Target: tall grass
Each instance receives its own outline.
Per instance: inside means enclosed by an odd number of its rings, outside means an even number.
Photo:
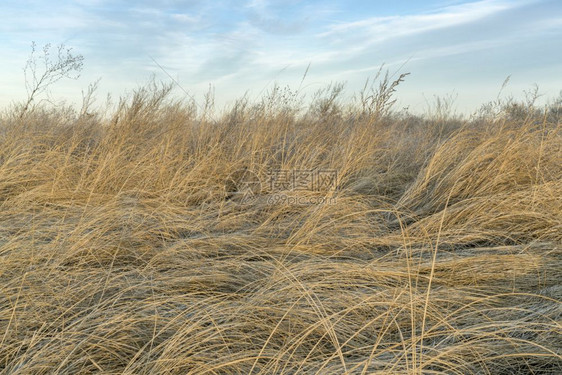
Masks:
[[[5,111],[0,120],[0,374],[296,374],[557,374],[562,372],[562,249],[562,126],[556,107],[544,111],[528,106],[472,118],[424,118],[365,107],[368,101],[349,106],[338,101],[339,86],[327,91],[308,108],[299,108],[300,102],[283,95],[268,95],[258,105],[242,100],[224,114],[201,112],[197,106],[169,99],[169,88],[150,87],[138,90],[109,114],[38,107],[19,116],[18,108]],[[337,189],[283,190],[285,197],[325,200],[324,204],[295,204],[268,199],[280,193],[267,183],[271,170],[337,170]],[[230,195],[227,182],[241,175],[235,171],[251,171],[263,182],[261,191],[243,202]]]

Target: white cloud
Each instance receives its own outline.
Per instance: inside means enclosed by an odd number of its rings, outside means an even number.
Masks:
[[[175,14],[171,14],[171,18],[175,20],[183,23],[192,24],[197,24],[200,20],[200,18],[188,14],[182,13],[173,13]]]
[[[373,17],[357,21],[331,25],[326,32],[321,33],[317,36],[335,41],[359,35],[368,35],[369,42],[379,42],[394,38],[417,34],[429,31],[466,24],[521,5],[528,2],[514,1],[484,0],[480,1],[446,7],[431,13],[410,15],[402,15],[382,17]]]

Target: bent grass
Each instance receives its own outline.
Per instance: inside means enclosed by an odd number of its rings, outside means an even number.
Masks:
[[[345,374],[554,374],[562,372],[561,280],[562,276],[562,130],[559,119],[539,115],[530,107],[524,117],[434,120],[341,106],[332,96],[306,113],[288,109],[285,103],[253,106],[243,102],[216,120],[187,105],[167,99],[170,90],[144,90],[123,101],[112,116],[88,115],[39,107],[21,117],[6,111],[1,117],[0,145],[0,374],[75,374],[96,373],[151,374]],[[338,189],[319,191],[284,191],[295,197],[330,197],[332,204],[289,205],[267,199],[276,193],[267,183],[253,201],[242,203],[230,198],[224,184],[236,170],[250,170],[265,182],[271,170],[338,170]]]

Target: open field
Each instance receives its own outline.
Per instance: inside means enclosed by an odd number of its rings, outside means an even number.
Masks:
[[[562,366],[562,117],[560,108],[538,109],[514,106],[465,120],[436,115],[430,118],[343,106],[329,92],[304,112],[278,90],[256,106],[242,101],[223,115],[203,113],[196,106],[169,101],[165,89],[141,90],[112,113],[102,114],[38,107],[19,115],[16,107],[0,116],[0,374],[423,374],[561,374]],[[336,171],[337,183],[300,188],[276,182],[271,173]],[[260,183],[246,191],[248,175]]]

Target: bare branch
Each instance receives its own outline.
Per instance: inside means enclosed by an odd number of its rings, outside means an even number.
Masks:
[[[51,49],[52,45],[49,43],[43,46],[41,55],[37,57],[37,46],[35,42],[32,42],[30,56],[24,69],[25,85],[28,97],[21,111],[20,118],[29,110],[32,104],[38,96],[47,91],[49,87],[64,78],[78,79],[83,66],[84,57],[81,55],[74,55],[71,48],[68,48],[61,44],[57,47],[56,60],[51,59]],[[38,62],[41,62],[42,67],[38,68]]]

